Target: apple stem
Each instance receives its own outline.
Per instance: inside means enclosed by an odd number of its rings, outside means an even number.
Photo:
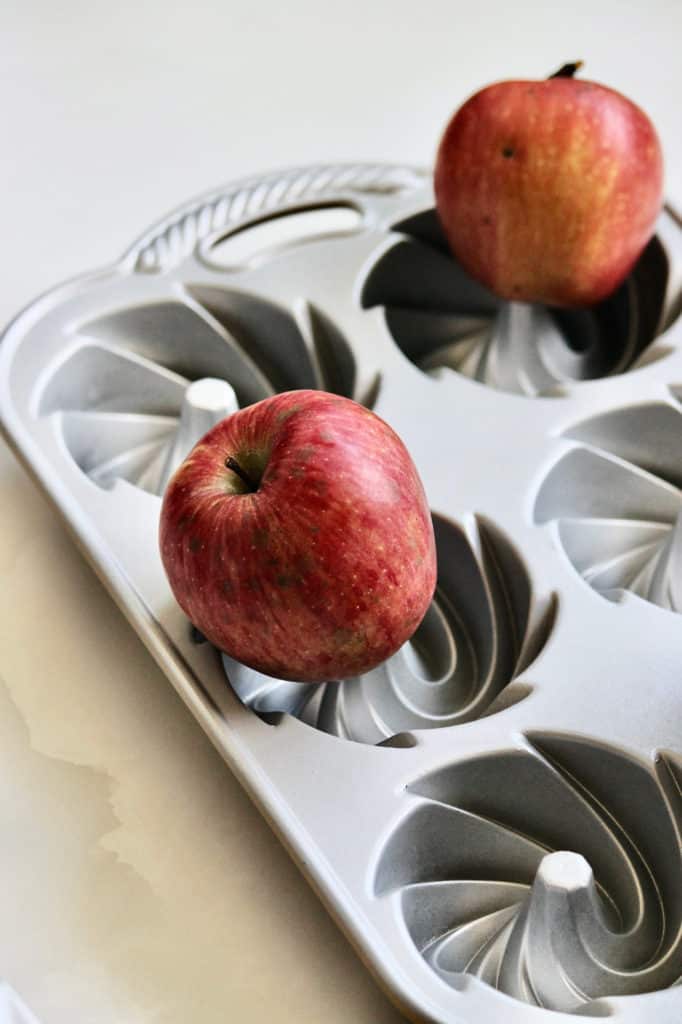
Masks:
[[[233,457],[228,457],[224,463],[226,467],[240,477],[247,486],[251,492],[256,492],[258,488],[257,484],[249,476],[242,468]]]
[[[572,78],[578,70],[582,67],[584,62],[581,60],[564,64],[548,78]]]

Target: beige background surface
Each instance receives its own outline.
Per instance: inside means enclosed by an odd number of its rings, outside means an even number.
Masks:
[[[104,592],[25,473],[0,446],[0,971],[46,1024],[172,1024],[264,1021],[393,1024],[401,1019],[378,989]],[[114,4],[9,1],[4,5],[0,41],[0,210],[3,243],[0,322],[54,283],[115,258],[146,226],[185,198],[239,175],[305,161],[364,158],[429,163],[446,117],[467,94],[494,78],[544,75],[567,59],[586,58],[586,74],[626,91],[654,116],[666,150],[670,194],[682,195],[682,138],[680,134],[682,7],[679,3],[573,3],[561,11],[544,4],[421,2],[274,3]]]

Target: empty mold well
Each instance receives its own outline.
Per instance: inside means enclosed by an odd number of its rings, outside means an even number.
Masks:
[[[558,534],[569,559],[588,584],[603,595],[616,598],[625,590],[668,610],[682,611],[682,415],[677,402],[647,402],[602,413],[573,426],[562,435],[576,443],[550,470],[540,489],[534,510],[537,522],[557,521]]]
[[[606,997],[647,993],[673,985],[682,978],[682,794],[682,763],[672,755],[659,754],[653,766],[644,765],[620,751],[573,737],[532,735],[525,749],[493,753],[441,769],[408,787],[420,801],[398,825],[383,849],[374,881],[377,895],[395,894],[415,946],[442,979],[457,988],[462,974],[471,974],[510,996],[549,1009],[589,1015],[592,1002]]]

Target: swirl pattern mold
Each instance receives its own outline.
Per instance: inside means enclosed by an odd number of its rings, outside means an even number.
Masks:
[[[525,749],[487,755],[442,769],[408,786],[422,800],[399,825],[384,848],[374,880],[378,896],[397,891],[408,931],[422,955],[443,980],[457,986],[459,975],[467,973],[520,1000],[549,1009],[589,1014],[591,1002],[607,997],[650,992],[677,984],[682,977],[682,761],[659,753],[653,770],[619,751],[581,739],[555,735],[533,735]]]
[[[397,735],[410,731],[452,726],[494,713],[525,698],[532,686],[520,678],[537,657],[550,636],[555,614],[555,598],[537,599],[523,560],[508,539],[490,521],[474,516],[469,525],[469,534],[450,520],[436,514],[434,519],[439,571],[435,598],[415,636],[384,664],[356,679],[312,685],[276,681],[244,667],[223,654],[228,679],[244,703],[263,716],[288,712],[312,726],[338,737],[366,743],[390,743]]]
[[[433,208],[394,225],[396,243],[385,250],[372,268],[364,284],[362,302],[367,308],[383,306],[389,331],[405,356],[424,372],[438,376],[452,370],[492,387],[529,396],[557,395],[574,382],[619,374],[666,353],[664,347],[656,351],[653,343],[675,316],[679,292],[674,276],[675,257],[670,248],[680,244],[676,234],[670,232],[670,214],[664,214],[659,234],[651,241],[630,276],[614,295],[590,310],[567,310],[502,302],[466,274],[452,258]]]
[[[535,513],[537,522],[557,521],[560,540],[573,565],[591,587],[608,597],[618,597],[624,590],[665,609],[682,612],[682,418],[678,402],[646,402],[601,414],[570,427],[562,436],[577,443],[550,469],[536,500]]]
[[[215,422],[237,409],[280,391],[314,387],[361,399],[355,392],[355,359],[342,333],[311,302],[300,305],[297,319],[271,301],[226,288],[192,286],[184,289],[177,298],[123,308],[79,325],[71,343],[50,376],[37,401],[39,415],[57,415],[65,444],[75,461],[94,483],[107,488],[120,478],[154,494],[161,494],[172,471],[193,445]],[[378,392],[378,383],[363,399],[369,406]],[[207,386],[197,388],[198,382],[214,381],[210,400]],[[225,393],[220,400],[220,383]]]

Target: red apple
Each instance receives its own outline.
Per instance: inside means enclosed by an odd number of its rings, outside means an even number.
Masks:
[[[302,390],[280,394],[234,413],[209,431],[174,474],[165,493],[161,513],[159,549],[174,596],[191,621],[213,644],[254,669],[280,678],[309,682],[355,676],[389,658],[413,633],[427,610],[436,584],[436,559],[432,522],[419,476],[404,444],[383,420],[353,401],[323,392]]]
[[[455,113],[448,125],[436,156],[435,183],[437,210],[452,251],[467,271],[503,298],[559,306],[589,306],[609,296],[626,277],[652,235],[662,201],[662,153],[656,132],[647,115],[626,97],[602,85],[569,77],[578,65],[568,65],[555,77],[538,81],[504,81],[480,90]]]

